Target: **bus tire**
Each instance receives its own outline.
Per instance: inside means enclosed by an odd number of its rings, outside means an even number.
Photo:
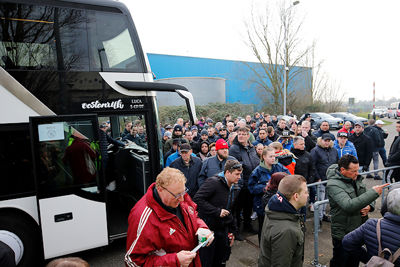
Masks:
[[[43,253],[41,249],[42,245],[40,241],[38,227],[30,222],[22,218],[18,218],[15,216],[8,216],[0,215],[0,229],[8,231],[13,233],[19,237],[23,244],[24,248],[23,255],[17,267],[39,266],[43,266]]]

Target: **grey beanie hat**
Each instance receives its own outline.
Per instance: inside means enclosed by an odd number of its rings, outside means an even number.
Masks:
[[[400,187],[389,192],[387,198],[387,207],[389,212],[396,215],[400,215]]]

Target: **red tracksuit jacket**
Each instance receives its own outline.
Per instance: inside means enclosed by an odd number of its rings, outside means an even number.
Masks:
[[[133,208],[130,213],[128,220],[129,225],[127,236],[127,252],[125,256],[125,261],[128,266],[180,266],[177,256],[177,253],[182,250],[186,250],[190,251],[198,245],[198,239],[195,234],[198,228],[208,228],[204,221],[199,218],[197,212],[197,205],[193,202],[187,193],[184,197],[184,201],[179,204],[183,215],[186,226],[184,226],[178,217],[162,208],[153,197],[153,189],[156,183],[153,183],[148,189],[146,193]],[[197,255],[190,265],[196,267],[201,266],[199,255]]]

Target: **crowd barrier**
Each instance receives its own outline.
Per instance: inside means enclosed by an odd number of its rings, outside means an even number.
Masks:
[[[314,259],[311,265],[319,267],[325,267],[319,263],[319,257],[318,253],[319,247],[319,239],[318,241],[320,223],[319,220],[319,209],[321,205],[329,203],[329,199],[320,200],[320,187],[327,183],[327,181],[323,181],[314,183],[306,185],[309,187],[313,186],[317,186],[317,201],[313,204],[314,208]],[[371,171],[359,173],[361,175],[365,175],[374,173],[379,172],[383,172],[382,184],[387,183],[391,183],[388,177],[391,177],[393,170],[400,167],[400,166],[393,166],[391,167],[384,168]],[[384,195],[385,189],[382,194],[382,200],[384,199]]]

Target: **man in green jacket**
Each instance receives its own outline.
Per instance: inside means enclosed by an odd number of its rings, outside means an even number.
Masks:
[[[328,197],[331,209],[331,231],[333,247],[333,257],[330,262],[330,267],[342,267],[359,266],[359,260],[355,257],[348,257],[342,247],[342,240],[345,235],[362,225],[368,218],[368,213],[374,211],[374,200],[378,198],[386,184],[372,187],[372,189],[367,190],[365,184],[362,183],[363,177],[358,174],[359,167],[359,163],[356,157],[349,154],[341,157],[338,163],[330,166],[327,171],[327,180],[328,178],[327,189]]]
[[[263,267],[297,267],[303,265],[304,243],[304,224],[303,215],[299,214],[299,209],[305,206],[309,195],[305,178],[300,175],[290,175],[283,178],[279,184],[277,194],[271,198],[265,210],[265,218],[262,230],[260,246],[260,252],[258,266]]]

